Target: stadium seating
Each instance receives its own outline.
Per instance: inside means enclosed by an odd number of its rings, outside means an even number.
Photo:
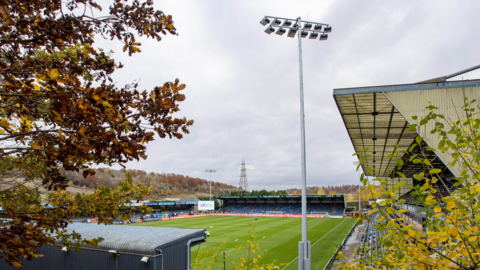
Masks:
[[[263,204],[264,203],[260,204],[256,204],[252,211],[251,210],[250,214],[264,214],[268,211],[272,212],[275,211],[276,208],[278,204],[272,203],[267,203]]]
[[[332,204],[328,203],[327,204],[321,203],[323,204],[307,204],[307,214],[324,213],[324,212],[329,214],[330,216],[332,208]]]
[[[343,214],[344,214],[344,212],[345,208],[343,204],[335,204],[334,213],[333,215],[339,216]]]
[[[299,203],[283,203],[285,204],[281,204],[280,209],[279,207],[278,212],[282,212],[285,214],[300,214],[301,212],[301,204]]]
[[[234,204],[230,207],[229,212],[230,213],[234,214],[238,214],[243,213],[243,214],[248,213],[254,204],[252,203],[247,203],[243,204]]]
[[[257,204],[249,203],[244,204],[226,204],[221,207],[217,212],[228,212],[234,214],[241,214],[239,213],[248,214],[250,211],[250,214],[263,214],[267,212],[272,212],[276,210],[279,205],[274,203]],[[330,215],[332,214],[333,204],[329,203],[320,203],[316,204],[307,204],[307,214],[327,213]],[[301,214],[301,203],[282,203],[277,211],[278,213],[289,214]],[[345,209],[343,204],[336,204],[333,214],[338,216],[344,214]],[[253,205],[255,207],[252,209]]]

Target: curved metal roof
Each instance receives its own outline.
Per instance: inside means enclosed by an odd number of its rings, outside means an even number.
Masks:
[[[175,228],[157,227],[137,226],[115,225],[102,225],[83,223],[70,223],[67,227],[68,233],[74,231],[80,234],[83,238],[90,239],[100,237],[104,239],[96,248],[106,250],[115,250],[118,252],[124,252],[145,255],[157,255],[156,249],[166,245],[170,245],[188,238],[193,238],[206,235],[203,229],[187,229]]]

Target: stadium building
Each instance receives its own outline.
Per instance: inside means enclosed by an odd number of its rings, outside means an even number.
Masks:
[[[84,270],[97,270],[166,269],[191,269],[190,252],[192,247],[205,242],[205,229],[187,229],[152,227],[145,227],[118,225],[112,225],[106,226],[93,224],[73,223],[68,225],[67,229],[69,233],[75,231],[87,239],[101,237],[105,239],[96,247],[85,246],[80,248],[81,252],[65,249],[60,242],[53,246],[43,246],[38,249],[45,257],[36,258],[31,261],[23,261],[26,270],[55,269]],[[1,259],[0,269],[17,269],[13,266],[9,266]]]
[[[410,84],[334,89],[333,95],[356,153],[368,147],[369,150],[361,153],[371,155],[365,161],[362,166],[366,176],[389,179],[388,190],[402,179],[396,172],[397,159],[401,159],[404,164],[401,171],[407,176],[406,183],[400,191],[403,195],[410,191],[408,187],[418,183],[412,176],[423,171],[423,164],[410,162],[411,153],[402,153],[401,150],[407,150],[415,143],[415,138],[419,135],[424,138],[421,144],[436,149],[440,141],[437,134],[429,133],[435,127],[432,121],[426,125],[418,132],[409,130],[409,126],[416,123],[430,112],[426,107],[432,105],[438,108],[435,112],[443,115],[448,119],[462,119],[462,114],[457,114],[464,104],[465,98],[479,100],[480,90],[480,80],[445,81],[450,77],[464,73],[464,71],[420,83]],[[454,166],[449,165],[453,160],[450,151],[444,153],[427,150],[427,158],[434,167],[443,170],[440,174],[446,184],[440,188],[440,192],[444,192],[448,189],[453,189],[454,177],[459,176],[462,167],[458,163]],[[386,158],[397,151],[401,154],[391,159]],[[366,167],[373,169],[373,173],[367,172]],[[418,121],[413,120],[411,116],[418,116]],[[419,154],[419,148],[416,147],[414,154]],[[439,119],[447,126],[447,122]]]
[[[284,215],[301,215],[301,195],[288,195],[284,196],[278,195],[280,196],[214,196],[214,198],[221,201],[221,207],[218,213],[239,214],[261,214]],[[344,214],[346,206],[346,197],[343,195],[309,195],[307,198],[307,214],[312,215],[340,216]]]

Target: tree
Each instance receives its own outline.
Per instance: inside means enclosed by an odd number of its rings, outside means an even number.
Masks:
[[[318,189],[317,194],[318,195],[324,195],[327,193],[325,191],[322,187]]]
[[[41,255],[37,249],[42,245],[54,243],[55,239],[60,239],[66,246],[85,244],[94,245],[101,239],[74,241],[81,236],[74,234],[66,234],[63,230],[70,218],[87,215],[97,216],[100,222],[111,224],[115,218],[127,219],[129,211],[127,207],[131,199],[140,200],[149,192],[149,187],[133,184],[129,173],[125,174],[127,180],[114,189],[101,186],[91,195],[71,194],[64,191],[68,182],[61,171],[82,171],[85,177],[93,175],[95,171],[89,168],[93,164],[122,164],[134,159],[146,159],[146,144],[154,139],[155,133],[161,138],[182,138],[182,133],[188,134],[193,121],[185,118],[173,118],[172,114],[179,111],[178,103],[186,98],[181,92],[186,86],[177,80],[154,87],[152,91],[140,90],[135,82],[120,88],[116,86],[111,77],[114,71],[122,67],[121,63],[116,64],[112,53],[93,47],[95,40],[100,36],[121,42],[130,56],[140,51],[136,36],[143,36],[161,41],[160,34],[177,34],[171,16],[152,9],[153,1],[149,0],[143,3],[114,0],[106,16],[96,17],[94,13],[102,8],[92,0],[49,0],[23,1],[5,0],[0,2],[0,101],[1,105],[0,134],[0,203],[4,211],[0,213],[0,226],[0,258],[18,267],[22,266],[20,258],[30,260]],[[30,186],[35,180],[40,180],[39,184],[51,192],[42,200],[39,190]]]
[[[390,214],[396,213],[400,216],[408,211],[400,207],[406,202],[397,197],[396,190],[406,184],[403,180],[386,192],[391,196],[384,201],[372,204],[374,208],[369,214],[377,212],[379,223],[376,228],[386,233],[380,234],[379,245],[385,247],[375,250],[371,255],[373,259],[357,260],[350,264],[342,264],[340,269],[478,269],[480,265],[480,243],[478,239],[480,234],[480,210],[478,201],[480,193],[479,175],[480,171],[480,128],[479,109],[475,100],[469,101],[466,97],[461,111],[457,111],[458,119],[449,119],[436,112],[437,108],[432,105],[427,106],[429,113],[418,122],[416,115],[412,119],[418,123],[410,125],[410,131],[423,131],[427,125],[433,128],[430,134],[437,134],[440,138],[437,150],[425,144],[422,137],[418,136],[415,143],[405,152],[411,156],[409,160],[423,167],[423,171],[413,176],[419,184],[411,187],[416,198],[415,202],[424,206],[422,210],[426,212],[426,219],[422,222],[423,230],[416,230],[412,224],[405,224],[403,218],[395,219],[391,218]],[[446,180],[440,168],[435,168],[427,157],[429,152],[442,152],[451,154],[453,160],[449,163],[450,167],[460,166],[461,174],[455,178],[454,191]],[[367,178],[362,173],[361,180],[365,188],[370,189],[374,197],[378,196]],[[402,172],[403,162],[397,159],[396,173],[399,177],[406,178]],[[359,154],[361,163],[367,157],[362,150]],[[374,179],[381,182],[384,187],[388,183],[381,179]],[[401,153],[394,153],[387,158],[391,159]],[[364,216],[362,220],[368,220],[369,216]]]

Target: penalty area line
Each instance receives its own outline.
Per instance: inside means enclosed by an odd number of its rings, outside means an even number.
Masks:
[[[345,219],[343,220],[333,228],[324,235],[313,244],[312,243],[311,248],[318,242],[322,239],[333,230],[345,221],[347,219]],[[298,254],[297,257],[296,257],[289,263],[284,267],[280,270],[284,270],[286,268],[292,263],[296,260],[298,259]]]

